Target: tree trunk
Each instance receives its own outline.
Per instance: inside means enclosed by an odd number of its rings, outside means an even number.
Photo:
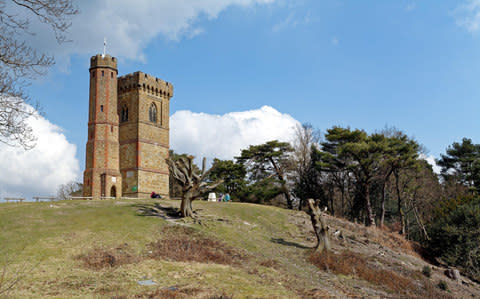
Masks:
[[[369,186],[368,183],[365,187],[365,206],[367,214],[368,225],[371,226],[375,226],[375,218],[371,204],[370,199]]]
[[[192,202],[194,198],[192,197],[192,193],[190,192],[186,192],[183,197],[182,200],[180,210],[182,218],[183,217],[194,217],[193,215]]]
[[[286,182],[282,180],[282,190],[286,198],[287,206],[288,209],[293,209],[293,204],[289,190],[287,186],[286,187]]]
[[[317,239],[317,244],[314,249],[318,252],[322,252],[323,250],[328,251],[330,250],[330,244],[328,236],[328,227],[322,214],[318,206],[313,199],[308,199],[309,210],[308,214],[310,215],[313,228],[315,232]]]
[[[382,185],[382,193],[381,210],[380,224],[379,226],[383,228],[385,216],[385,180]]]
[[[331,192],[330,201],[330,209],[331,215],[335,215],[334,200],[335,199],[334,196],[334,187],[332,184],[330,187]]]
[[[400,201],[399,204],[399,209],[401,225],[401,229],[399,233],[403,235],[405,235],[406,231],[406,227],[405,216],[403,208],[401,205]]]
[[[424,240],[425,240],[429,241],[430,239],[427,231],[422,221],[421,220],[416,207],[414,206],[413,205],[413,210],[417,223],[421,229],[421,230],[423,234]]]
[[[341,191],[341,216],[344,217],[344,209],[345,211],[344,207],[345,193],[345,191],[343,185],[340,189]]]
[[[394,169],[390,169],[384,178],[382,184],[382,193],[381,210],[380,227],[383,227],[384,223],[385,215],[385,203],[386,199],[385,188],[391,174],[392,174],[393,170]]]
[[[403,235],[405,235],[406,230],[405,217],[404,212],[402,206],[402,201],[400,193],[399,182],[399,176],[397,172],[394,172],[396,188],[397,196],[397,200],[398,212],[400,216],[401,229],[399,233]]]

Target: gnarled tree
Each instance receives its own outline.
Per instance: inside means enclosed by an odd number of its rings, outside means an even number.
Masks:
[[[307,214],[309,214],[311,218],[312,225],[314,229],[317,239],[317,244],[314,249],[319,252],[326,251],[330,250],[330,244],[328,236],[328,227],[323,216],[321,211],[318,205],[318,202],[311,198],[307,200],[308,206]]]
[[[202,162],[202,169],[198,173],[193,162],[194,156],[183,156],[175,160],[170,158],[166,160],[171,174],[176,181],[182,186],[182,200],[180,210],[182,217],[193,217],[192,201],[199,198],[210,190],[215,188],[224,181],[222,180],[213,183],[206,180],[212,168],[206,170],[206,159],[204,158]]]

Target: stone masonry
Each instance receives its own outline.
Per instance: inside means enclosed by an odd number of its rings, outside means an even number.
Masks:
[[[115,58],[108,55],[96,55],[91,58],[89,108],[88,137],[86,149],[86,166],[84,174],[84,196],[96,199],[104,197],[125,197],[142,198],[149,197],[152,191],[168,197],[169,185],[169,178],[168,167],[165,161],[168,157],[169,145],[169,105],[170,99],[173,95],[173,85],[157,78],[141,72],[137,72],[117,78],[117,62]]]

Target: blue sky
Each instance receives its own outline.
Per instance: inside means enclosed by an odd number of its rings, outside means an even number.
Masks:
[[[231,116],[233,112],[240,112],[244,116],[259,110],[263,106],[270,106],[279,113],[272,123],[308,123],[323,131],[335,125],[364,129],[369,132],[392,126],[404,131],[426,147],[430,156],[439,157],[452,142],[467,137],[480,144],[480,33],[477,28],[480,21],[480,1],[369,1],[309,0],[139,1],[134,8],[131,1],[104,0],[97,3],[86,1],[79,4],[82,12],[74,21],[70,35],[73,42],[68,45],[61,45],[33,39],[34,44],[57,57],[57,65],[51,69],[48,75],[34,82],[27,92],[42,105],[45,119],[61,128],[67,142],[75,145],[80,175],[84,167],[88,97],[88,69],[90,56],[102,52],[104,35],[108,41],[107,53],[119,58],[119,75],[140,70],[173,83],[176,92],[171,101],[171,115],[184,109],[189,113],[183,118],[178,117],[172,125],[189,127],[189,117],[207,116],[212,122],[204,122],[203,130],[216,131],[215,117]],[[188,142],[199,138],[183,136],[177,150],[198,154],[202,145]],[[98,16],[88,15],[96,5],[109,12],[109,21],[100,21]],[[231,144],[233,136],[219,132],[218,143]],[[268,129],[276,137],[287,132]],[[267,122],[274,111],[264,110]],[[228,157],[229,153],[212,153],[212,156]]]

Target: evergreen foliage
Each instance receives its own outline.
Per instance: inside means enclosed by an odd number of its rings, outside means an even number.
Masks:
[[[428,246],[434,256],[438,257],[450,265],[460,267],[465,274],[480,282],[480,196],[457,199],[448,203],[443,203],[438,211],[438,215],[429,232],[431,239]],[[456,206],[455,203],[461,203]]]
[[[441,159],[438,160],[438,164],[442,167],[441,173],[445,180],[453,179],[469,188],[473,191],[480,192],[480,144],[474,144],[471,139],[463,138],[461,143],[455,142],[447,148],[445,155],[441,153]]]

